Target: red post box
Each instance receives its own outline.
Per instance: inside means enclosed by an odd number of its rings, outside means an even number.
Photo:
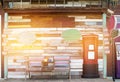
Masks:
[[[99,77],[98,70],[98,36],[96,35],[84,35],[83,38],[83,73],[82,77],[85,78],[95,78]]]

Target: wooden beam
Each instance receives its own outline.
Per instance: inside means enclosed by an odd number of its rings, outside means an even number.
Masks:
[[[5,12],[12,13],[102,13],[107,12],[107,9],[105,8],[41,8],[37,9],[4,9]]]
[[[1,78],[4,78],[4,55],[2,53],[2,51],[0,56],[1,56],[1,62],[0,60],[1,64]],[[4,12],[1,8],[0,11],[1,19],[0,20],[1,20],[3,21],[0,21],[1,23],[1,31],[0,29],[1,33],[1,36],[3,34],[4,22]],[[2,50],[3,52],[3,45],[1,48],[1,52]],[[3,38],[1,38],[1,40],[3,43]],[[2,42],[1,44],[2,46]]]

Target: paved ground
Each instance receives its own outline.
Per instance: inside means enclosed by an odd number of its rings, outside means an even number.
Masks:
[[[120,79],[115,79],[115,82],[120,82]]]
[[[0,80],[0,82],[113,82],[113,80],[109,79],[70,79],[72,80],[66,79],[54,79],[52,80],[53,79],[46,80],[48,79],[44,80],[38,80],[30,79],[32,80],[28,79],[30,80],[18,79],[8,79],[6,80]],[[120,80],[116,80],[116,82],[120,82]]]

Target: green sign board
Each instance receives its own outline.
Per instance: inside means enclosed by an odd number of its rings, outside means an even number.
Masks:
[[[81,35],[79,30],[75,29],[69,29],[62,32],[62,39],[63,37],[65,41],[76,41],[80,39]]]

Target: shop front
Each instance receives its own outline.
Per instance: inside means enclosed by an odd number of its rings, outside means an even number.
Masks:
[[[107,77],[107,71],[106,67],[107,67],[106,55],[110,55],[109,44],[109,34],[107,28],[103,28],[104,16],[103,14],[95,14],[96,16],[92,14],[86,14],[88,13],[83,14],[67,13],[60,13],[62,14],[54,13],[21,13],[22,14],[16,12],[16,13],[7,12],[3,15],[5,15],[5,23],[2,35],[3,42],[2,43],[3,49],[2,54],[4,57],[4,78],[26,78],[24,79],[31,78],[70,78],[68,79],[75,78],[81,78],[81,76],[85,78],[99,78],[97,77],[103,78]],[[91,71],[88,69],[90,67]]]

